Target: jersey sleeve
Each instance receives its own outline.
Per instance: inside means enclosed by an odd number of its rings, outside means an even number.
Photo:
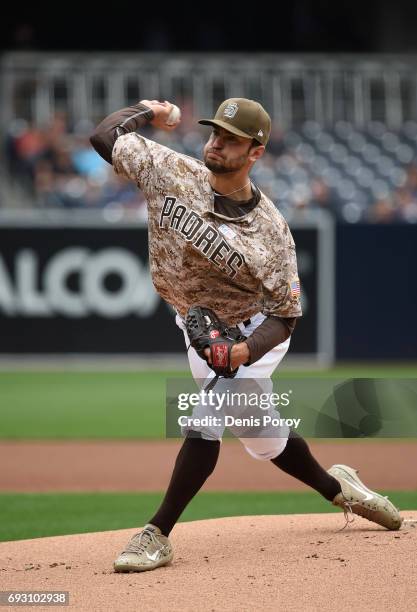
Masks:
[[[266,264],[263,270],[261,279],[263,287],[264,299],[263,313],[267,316],[277,316],[286,318],[302,316],[302,310],[300,300],[301,296],[297,265],[295,245],[292,237],[288,230],[288,235],[284,241],[280,245],[273,249],[271,256],[267,259]]]
[[[112,153],[112,163],[116,173],[134,181],[145,193],[156,190],[160,182],[162,171],[166,173],[173,161],[176,155],[174,151],[166,147],[144,137],[136,133],[130,133],[120,136],[115,142]]]

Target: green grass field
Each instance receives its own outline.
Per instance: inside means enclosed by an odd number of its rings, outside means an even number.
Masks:
[[[0,497],[0,541],[7,541],[57,535],[113,530],[138,527],[143,525],[155,511],[162,498],[162,494],[152,493],[84,493],[28,494],[2,493]],[[232,516],[278,514],[340,512],[314,492],[277,492],[229,493],[201,492],[190,504],[181,517],[183,521]],[[417,491],[411,492],[383,492],[389,495],[394,504],[403,509],[417,508]],[[344,519],[341,512],[341,527]]]
[[[46,371],[22,371],[18,372],[0,372],[0,439],[161,439],[165,437],[165,401],[166,379],[189,377],[187,372],[129,371],[106,372]],[[0,541],[138,527],[145,523],[157,507],[163,494],[156,493],[46,493],[42,494],[0,493]],[[338,511],[315,493],[217,493],[207,492],[198,495],[182,515],[182,521],[240,515],[283,514]],[[326,371],[286,371],[281,374],[283,378],[329,377],[338,378],[415,378],[417,369],[414,363],[404,366],[372,366],[360,365],[339,367]],[[397,492],[390,493],[391,500],[401,508],[417,508],[417,491]]]
[[[103,438],[122,439],[142,438],[155,439],[165,437],[165,387],[167,378],[178,378],[190,375],[184,372],[139,371],[135,372],[0,372],[0,438],[7,439],[99,439]],[[328,371],[286,371],[281,374],[283,378],[301,377],[316,377],[353,378],[367,377],[384,378],[403,378],[416,376],[417,368],[415,364],[404,366],[372,366],[359,364],[355,366],[340,366]]]

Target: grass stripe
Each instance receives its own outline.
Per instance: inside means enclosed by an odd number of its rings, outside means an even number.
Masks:
[[[0,494],[0,541],[7,541],[49,536],[133,528],[143,525],[156,510],[162,498],[162,493],[4,493]],[[336,512],[340,511],[313,492],[201,492],[191,503],[181,517],[183,521],[232,516],[251,515]],[[398,507],[409,509],[417,508],[417,491],[384,492]]]
[[[0,372],[0,439],[136,439],[140,438],[160,439],[165,437],[165,391],[166,379],[189,377],[186,372],[143,371],[139,372]],[[413,364],[398,366],[359,366],[340,366],[327,371],[282,371],[281,376],[285,378],[329,377],[350,378],[363,376],[389,378],[415,376],[416,369]]]

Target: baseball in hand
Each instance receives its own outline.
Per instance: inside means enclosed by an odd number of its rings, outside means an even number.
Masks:
[[[166,121],[166,124],[170,126],[175,125],[180,122],[181,116],[181,112],[179,108],[179,107],[174,104],[173,104],[169,115]]]

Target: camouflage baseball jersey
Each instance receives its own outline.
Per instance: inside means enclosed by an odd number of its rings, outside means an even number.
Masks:
[[[220,318],[233,325],[249,318],[256,313],[286,317],[301,317],[300,294],[294,242],[287,223],[271,201],[263,193],[257,206],[244,216],[232,219],[214,212],[214,194],[209,182],[209,172],[203,162],[179,153],[134,133],[118,137],[113,149],[113,165],[116,172],[135,181],[148,201],[150,264],[153,282],[158,293],[184,317],[191,305],[199,305],[212,308]]]

